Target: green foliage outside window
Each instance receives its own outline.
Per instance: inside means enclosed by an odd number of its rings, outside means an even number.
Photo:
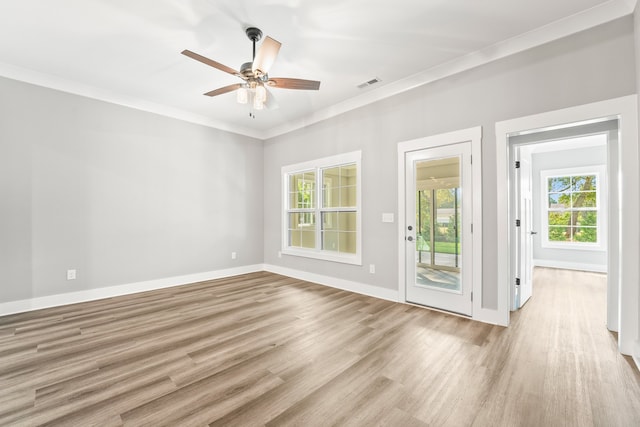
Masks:
[[[548,204],[548,240],[555,242],[567,242],[598,243],[597,229],[598,223],[597,198],[598,184],[597,175],[576,175],[574,176],[548,177],[547,182]]]
[[[438,189],[432,192],[432,190],[421,190],[417,191],[418,209],[416,216],[416,224],[418,229],[417,244],[417,250],[428,251],[432,224],[432,199],[435,195],[435,211],[437,212],[442,209],[453,210],[460,201],[461,194],[459,188],[453,188],[451,189]],[[443,253],[455,253],[455,247],[460,245],[461,215],[449,215],[446,222],[435,221],[434,236],[434,241],[436,252]]]

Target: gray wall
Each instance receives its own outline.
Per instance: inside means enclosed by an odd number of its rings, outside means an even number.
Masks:
[[[492,309],[497,307],[497,245],[493,237],[496,233],[496,181],[495,122],[636,93],[633,17],[626,17],[555,42],[452,76],[290,133],[270,139],[265,143],[264,162],[265,224],[264,255],[265,263],[351,280],[390,289],[398,289],[397,224],[381,223],[382,212],[397,212],[397,143],[403,141],[479,125],[483,126],[483,157],[483,306]],[[288,256],[276,257],[280,246],[280,167],[285,165],[358,149],[362,150],[363,266],[354,266]],[[376,275],[368,274],[368,264],[376,264]]]
[[[397,224],[381,223],[382,212],[397,212],[396,146],[401,141],[479,125],[483,125],[483,205],[484,225],[483,306],[495,309],[497,300],[496,243],[491,237],[496,231],[495,121],[636,93],[633,18],[628,17],[401,94],[265,142],[264,147],[256,140],[140,111],[0,78],[0,240],[1,302],[228,268],[263,262],[397,290]],[[358,149],[363,150],[363,266],[353,266],[288,256],[276,257],[280,246],[280,166]],[[78,269],[78,280],[66,281],[66,269]],[[368,264],[376,264],[376,275],[368,274]],[[230,251],[238,251],[239,259],[230,260]]]
[[[532,168],[533,230],[542,231],[541,203],[544,203],[541,184],[541,171],[546,170],[588,166],[606,166],[607,154],[607,145],[603,146],[561,151],[538,153],[532,154]],[[538,238],[533,238],[533,256],[534,260],[584,264],[605,267],[607,263],[607,251],[581,250],[576,248],[568,249],[543,248],[541,244],[542,237],[539,233]],[[603,211],[607,211],[605,205]]]
[[[4,302],[62,293],[262,263],[263,256],[262,209],[263,146],[260,141],[120,106],[0,78],[0,269],[2,276],[0,287],[0,302]],[[77,269],[78,280],[66,281],[66,269]],[[231,260],[230,251],[238,252],[238,260]]]

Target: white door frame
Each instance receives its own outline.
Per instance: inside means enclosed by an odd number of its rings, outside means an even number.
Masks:
[[[473,258],[471,275],[472,279],[473,300],[472,305],[473,312],[472,319],[494,323],[489,317],[495,310],[484,311],[481,306],[482,298],[482,187],[481,150],[482,128],[479,126],[471,128],[402,142],[398,143],[398,272],[399,276],[398,285],[399,302],[406,302],[406,291],[405,287],[406,277],[406,258],[405,247],[406,213],[405,186],[406,166],[405,157],[406,153],[440,146],[470,141],[472,157],[472,179],[474,184],[472,201],[473,205],[472,219],[473,225],[473,237],[472,244]]]
[[[640,272],[638,258],[640,251],[640,225],[638,218],[640,211],[640,198],[637,189],[640,178],[638,170],[639,153],[638,146],[638,113],[637,94],[624,97],[543,113],[496,123],[497,219],[498,310],[501,324],[508,325],[509,321],[510,282],[511,272],[510,260],[511,246],[511,217],[509,188],[514,184],[510,182],[508,137],[513,134],[567,127],[566,124],[585,124],[591,121],[606,118],[619,118],[619,134],[616,157],[617,161],[609,162],[608,169],[610,177],[617,180],[617,204],[610,203],[609,227],[608,280],[615,286],[608,286],[608,311],[617,310],[617,316],[608,316],[608,328],[618,331],[618,348],[621,353],[631,355],[638,344],[640,295],[639,286]],[[621,197],[626,188],[625,198]]]

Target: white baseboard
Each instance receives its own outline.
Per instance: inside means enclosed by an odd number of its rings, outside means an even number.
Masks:
[[[550,260],[534,259],[533,262],[534,266],[555,268],[562,269],[585,271],[603,273],[607,273],[607,265],[592,264],[561,261],[554,260]]]
[[[505,315],[496,309],[479,308],[479,309],[474,308],[473,313],[472,320],[479,321],[484,323],[507,327],[509,323],[509,319],[508,314],[505,318]]]
[[[268,264],[264,266],[265,271],[271,272],[298,279],[320,284],[327,286],[344,290],[390,301],[405,303],[399,299],[399,291],[393,289],[383,288],[366,284],[359,282],[350,281],[330,276],[322,275]],[[476,321],[503,326],[508,326],[508,319],[505,319],[497,310],[482,308],[479,310],[475,310],[472,319]]]
[[[241,267],[186,275],[87,290],[34,298],[3,303],[0,303],[0,316],[59,306],[125,295],[171,287],[262,271],[266,271],[335,288],[394,302],[404,302],[399,300],[399,291],[329,276],[267,264],[256,264]],[[506,326],[507,321],[501,318],[498,310],[482,309],[474,313],[473,319],[482,322]]]
[[[53,295],[9,302],[0,303],[0,316],[17,313],[83,302],[153,290],[210,280],[261,271],[265,270],[262,264],[247,266],[192,274],[113,286]]]
[[[266,263],[264,270],[270,272],[280,274],[286,276],[319,284],[348,291],[378,298],[395,302],[399,301],[398,291],[393,289],[383,288],[366,284],[328,276],[267,264]]]

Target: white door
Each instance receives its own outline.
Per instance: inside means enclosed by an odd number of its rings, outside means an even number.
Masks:
[[[532,296],[533,250],[533,237],[536,233],[533,229],[533,209],[532,186],[531,156],[526,147],[520,147],[515,149],[519,151],[519,168],[516,169],[517,197],[518,202],[516,218],[520,220],[520,226],[516,226],[516,234],[518,242],[516,276],[519,290],[517,286],[515,297],[516,297],[515,304],[516,309],[521,308],[528,300]]]
[[[405,237],[406,259],[406,301],[471,316],[472,312],[472,226],[471,141],[452,144],[405,153],[406,223]]]

